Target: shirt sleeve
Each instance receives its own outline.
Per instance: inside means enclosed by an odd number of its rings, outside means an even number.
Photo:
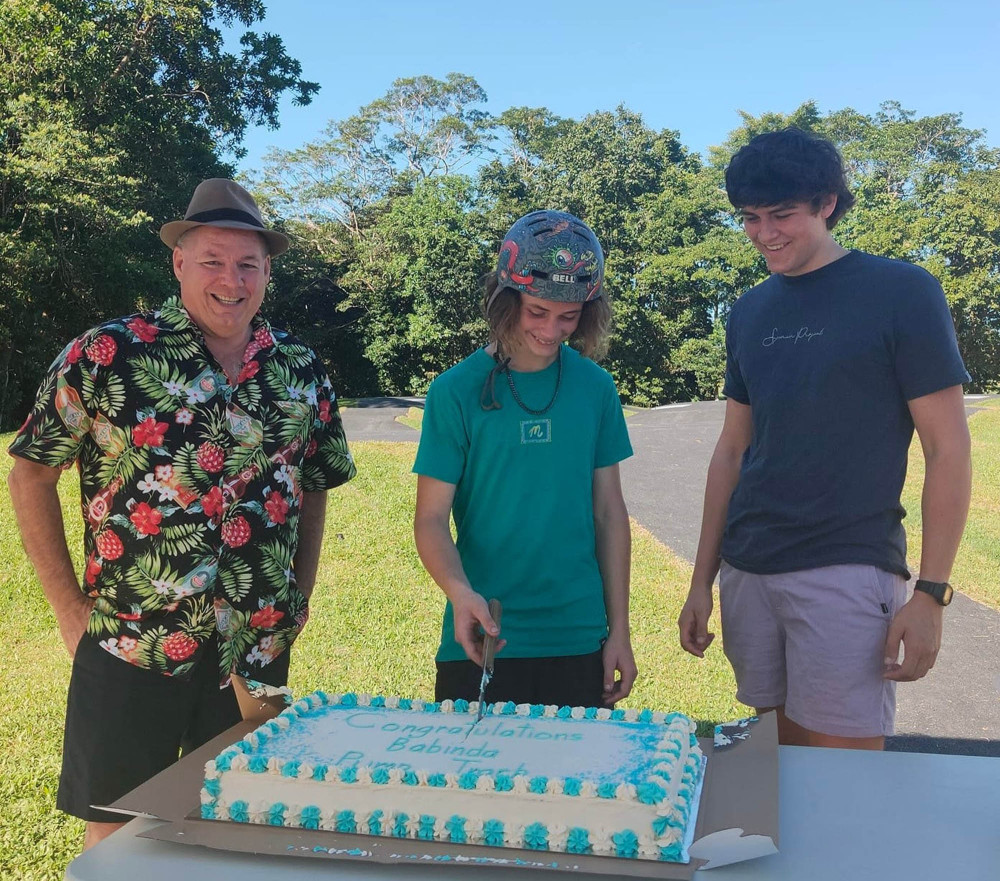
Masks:
[[[605,374],[607,378],[600,426],[595,450],[594,469],[613,465],[631,456],[633,452],[620,399],[613,380],[609,374]]]
[[[914,283],[906,290],[903,299],[897,300],[894,318],[894,358],[896,376],[904,396],[907,401],[956,385],[967,383],[971,379],[965,367],[958,348],[954,324],[940,283],[930,273],[920,270],[914,276]]]
[[[317,359],[314,363],[316,382],[317,413],[306,454],[303,460],[302,487],[305,492],[320,492],[339,486],[356,476],[356,467],[347,442],[334,390],[323,365]]]
[[[469,446],[469,442],[461,407],[452,387],[436,379],[431,384],[426,397],[419,444],[413,468],[414,473],[457,485],[464,472]]]
[[[67,345],[49,368],[39,387],[33,408],[8,449],[10,454],[50,467],[67,468],[76,460],[92,426],[94,413],[91,401],[94,385],[85,349],[92,330]]]
[[[737,334],[734,313],[731,312],[726,326],[726,366],[723,390],[723,395],[745,405],[750,405],[749,396],[735,351],[735,342]]]

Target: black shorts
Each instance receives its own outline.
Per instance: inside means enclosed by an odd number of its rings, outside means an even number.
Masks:
[[[124,822],[129,817],[90,807],[110,804],[175,762],[179,758],[242,720],[232,687],[220,689],[217,641],[214,636],[189,681],[143,670],[106,652],[95,639],[85,634],[75,653],[68,695],[62,766],[57,801],[58,809],[87,821]],[[280,686],[287,682],[289,654],[286,650],[268,666],[268,682]]]
[[[488,702],[507,702],[567,706],[599,707],[603,705],[603,667],[602,650],[586,655],[532,658],[496,658],[494,674],[487,688],[486,698]],[[482,669],[469,660],[437,662],[435,697],[437,701],[452,699],[478,700]]]

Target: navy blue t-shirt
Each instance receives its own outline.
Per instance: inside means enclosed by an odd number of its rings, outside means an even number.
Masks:
[[[845,563],[868,564],[908,577],[901,496],[913,428],[908,401],[970,380],[958,350],[954,326],[939,282],[921,267],[851,251],[842,258],[803,276],[773,275],[741,297],[734,306],[727,327],[727,368],[723,394],[752,408],[753,436],[742,462],[740,478],[729,505],[721,555],[733,567],[755,573],[778,573]]]

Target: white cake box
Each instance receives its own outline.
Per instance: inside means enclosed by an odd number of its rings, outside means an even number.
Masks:
[[[261,717],[240,723],[108,807],[118,812],[160,819],[164,824],[142,835],[147,838],[237,852],[311,858],[375,862],[393,865],[430,864],[441,867],[479,865],[582,874],[677,879],[690,879],[696,870],[776,853],[778,844],[778,756],[775,714],[768,713],[748,729],[749,737],[717,750],[710,739],[699,740],[708,761],[689,864],[685,864],[456,844],[246,824],[201,819],[199,794],[205,763],[247,734],[273,714],[260,706]]]

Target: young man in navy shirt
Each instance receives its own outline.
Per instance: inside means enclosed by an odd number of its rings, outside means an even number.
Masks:
[[[714,577],[719,574],[723,646],[736,674],[738,699],[762,711],[777,709],[780,742],[787,744],[880,749],[893,730],[896,682],[919,680],[932,667],[940,646],[944,608],[951,599],[949,577],[967,515],[971,482],[970,445],[961,386],[969,380],[957,347],[953,324],[940,284],[920,267],[843,248],[832,236],[831,229],[853,204],[838,151],[831,143],[795,128],[759,135],[735,154],[725,175],[729,200],[741,213],[745,232],[764,257],[771,275],[736,301],[727,324],[726,416],[708,472],[701,536],[690,590],[679,620],[681,646],[700,658],[714,637],[708,630]],[[922,537],[919,577],[907,601],[908,570],[900,498],[914,428],[927,461],[922,496]]]

